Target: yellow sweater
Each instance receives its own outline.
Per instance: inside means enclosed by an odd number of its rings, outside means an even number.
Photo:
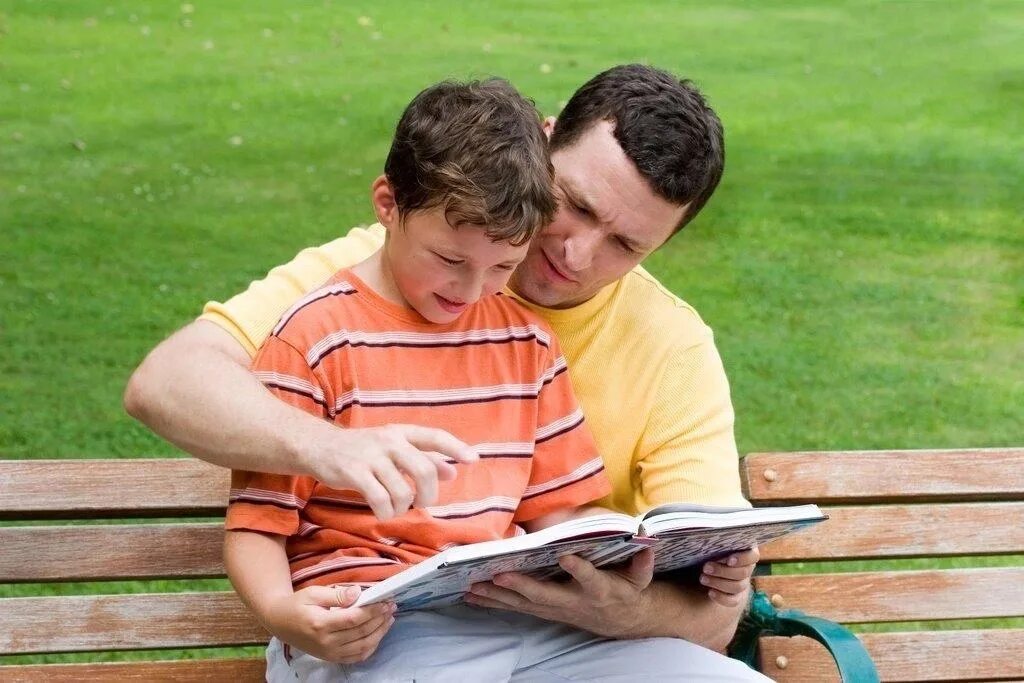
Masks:
[[[600,291],[593,299],[570,309],[549,309],[522,302],[550,323],[561,343],[575,391],[603,458],[614,491],[599,503],[628,514],[637,514],[661,503],[682,501],[713,505],[745,505],[738,478],[738,456],[733,433],[734,416],[726,377],[709,328],[691,307],[668,291],[639,266],[622,279]],[[355,228],[346,236],[319,247],[303,250],[292,262],[272,269],[265,279],[253,282],[247,290],[222,303],[209,301],[200,317],[222,326],[253,355],[281,315],[294,301],[341,269],[364,260],[383,244],[384,229],[376,224],[368,229]]]

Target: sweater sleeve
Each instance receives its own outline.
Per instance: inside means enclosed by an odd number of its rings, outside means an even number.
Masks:
[[[261,280],[253,281],[246,290],[237,294],[224,302],[211,301],[206,304],[199,319],[213,322],[228,332],[253,356],[268,336],[270,331],[286,310],[297,300],[322,284],[336,272],[365,260],[383,244],[383,228],[376,224],[368,229],[354,228],[345,236],[317,247],[302,250],[292,261],[274,268]]]
[[[749,506],[742,493],[739,477],[739,459],[734,434],[734,416],[728,381],[709,328],[705,339],[691,347],[673,354],[666,364],[644,435],[639,445],[637,507],[641,511],[664,503],[683,502],[724,506]]]

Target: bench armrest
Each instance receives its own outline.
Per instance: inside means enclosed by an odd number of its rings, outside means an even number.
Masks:
[[[874,664],[863,645],[855,635],[843,626],[825,619],[806,615],[796,610],[776,610],[765,593],[758,591],[753,593],[749,610],[741,622],[730,649],[730,655],[752,667],[756,667],[758,640],[762,635],[793,636],[806,636],[819,642],[828,650],[835,661],[843,683],[878,683],[880,679]]]

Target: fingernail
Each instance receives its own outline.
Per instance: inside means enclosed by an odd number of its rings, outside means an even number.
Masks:
[[[734,566],[737,564],[738,560],[735,556],[731,556],[728,560],[728,565],[730,566]]]
[[[702,574],[700,577],[700,582],[704,584],[708,584],[709,579],[707,576]]]
[[[354,586],[347,586],[344,591],[346,599],[352,600],[356,598],[359,594],[359,589]]]
[[[704,569],[704,573],[709,574],[714,574],[714,568],[712,564],[709,563],[705,565]]]

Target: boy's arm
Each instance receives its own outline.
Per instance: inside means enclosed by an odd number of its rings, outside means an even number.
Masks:
[[[373,653],[393,621],[393,604],[381,603],[361,608],[348,607],[359,595],[358,588],[312,586],[293,593],[283,536],[246,531],[228,531],[225,538],[224,557],[228,575],[237,593],[266,629],[282,641],[325,661],[351,663],[365,660]]]

